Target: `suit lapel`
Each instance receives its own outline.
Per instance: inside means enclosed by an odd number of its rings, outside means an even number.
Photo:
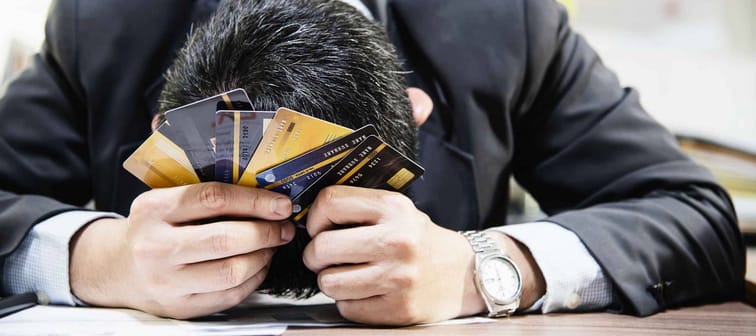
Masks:
[[[143,93],[143,98],[146,104],[149,116],[150,121],[158,111],[158,99],[165,82],[164,72],[173,64],[176,53],[185,45],[187,35],[191,27],[202,23],[211,17],[213,13],[217,10],[220,0],[196,0],[191,15],[191,24],[187,26],[181,38],[176,39],[172,47],[174,51],[169,59],[163,60],[162,72],[148,85]]]

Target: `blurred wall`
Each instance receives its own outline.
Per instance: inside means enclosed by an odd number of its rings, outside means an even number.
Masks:
[[[44,37],[44,21],[50,0],[0,0],[0,93],[4,92],[5,82],[19,71],[26,63],[31,55],[39,49]]]
[[[723,1],[701,0],[574,0],[568,1],[573,27],[582,34],[599,53],[606,64],[617,73],[622,83],[639,89],[642,102],[649,112],[674,132],[708,138],[756,152],[756,77],[756,0],[731,0]]]

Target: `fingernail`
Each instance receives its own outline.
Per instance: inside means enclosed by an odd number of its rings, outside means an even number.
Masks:
[[[291,203],[289,199],[285,197],[278,197],[273,200],[271,206],[273,212],[278,215],[283,217],[287,217],[291,215]]]
[[[292,240],[295,234],[295,230],[293,226],[289,223],[287,222],[282,225],[281,232],[281,237],[282,241],[288,241]]]

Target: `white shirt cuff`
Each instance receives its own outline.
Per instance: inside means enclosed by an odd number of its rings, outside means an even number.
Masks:
[[[541,270],[546,283],[546,293],[529,311],[537,311],[540,303],[540,310],[544,313],[571,311],[585,311],[605,308],[612,303],[612,288],[603,271],[578,237],[572,232],[556,224],[547,222],[536,222],[523,224],[502,226],[488,229],[506,234],[515,239],[527,247]]]
[[[13,294],[41,291],[47,295],[51,304],[76,305],[77,300],[71,292],[69,280],[69,244],[72,237],[79,229],[95,220],[102,218],[123,218],[115,213],[87,211],[69,211],[57,215],[35,225],[14,252],[6,258],[3,271],[4,276],[2,285],[6,292]]]

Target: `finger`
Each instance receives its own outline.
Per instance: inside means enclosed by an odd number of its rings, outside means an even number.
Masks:
[[[185,293],[204,293],[220,291],[236,287],[246,282],[264,268],[268,266],[274,252],[270,249],[263,249],[254,252],[223,259],[203,262],[194,264],[186,265],[179,270],[176,275],[176,281]]]
[[[425,322],[434,322],[436,319],[428,319],[426,313],[429,307],[419,307],[406,300],[401,298],[402,294],[398,292],[398,295],[380,295],[364,299],[352,300],[345,300],[337,301],[336,304],[340,314],[346,319],[352,321],[365,324],[378,325],[405,326]]]
[[[207,315],[228,309],[237,305],[245,299],[255,290],[261,285],[267,275],[268,267],[266,267],[242,284],[236,287],[216,292],[192,294],[188,298],[186,303],[187,307],[186,312],[191,317]]]
[[[421,89],[413,87],[407,88],[407,93],[412,107],[414,119],[418,127],[425,123],[428,118],[432,112],[433,108],[433,102],[429,95]]]
[[[384,325],[397,324],[397,321],[393,321],[393,315],[391,311],[387,306],[388,300],[385,295],[355,300],[338,300],[336,304],[340,314],[346,319],[358,323],[378,325]]]
[[[390,291],[382,280],[385,276],[385,270],[377,265],[362,264],[360,265],[349,265],[327,268],[318,274],[318,285],[323,293],[337,301],[363,299],[385,294]]]
[[[153,118],[151,124],[151,128],[153,131],[157,129],[160,125],[161,124],[161,120],[164,120],[164,115],[160,113],[157,113]]]
[[[381,190],[339,185],[325,188],[318,194],[309,211],[307,222],[307,230],[311,237],[315,237],[319,233],[341,224],[351,225],[355,224],[370,225],[377,224],[381,218],[390,212],[395,211],[400,198],[407,198],[399,194]]]
[[[260,188],[251,188],[237,185],[214,182],[209,182],[185,186],[152,190],[147,197],[138,198],[134,206],[147,206],[161,212],[165,221],[172,223],[184,223],[204,219],[228,216],[257,218],[269,220],[282,220],[288,218],[291,214],[291,201],[283,195]]]
[[[171,253],[171,260],[175,265],[194,263],[225,258],[249,253],[258,250],[282,245],[291,241],[295,234],[294,225],[287,221],[276,222],[262,221],[225,221],[199,225],[189,225],[173,228],[174,249]]]
[[[384,235],[390,234],[386,228],[379,226],[365,226],[339,230],[334,230],[321,232],[310,241],[305,248],[302,255],[305,266],[317,274],[327,267],[334,265],[367,263],[375,261],[384,260],[390,252],[383,240]]]

